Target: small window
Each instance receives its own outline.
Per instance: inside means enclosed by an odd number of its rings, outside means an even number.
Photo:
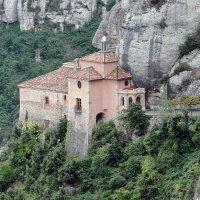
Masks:
[[[121,106],[124,106],[125,105],[125,101],[124,97],[121,97],[121,101],[120,102]]]
[[[82,107],[81,100],[82,99],[78,98],[76,100],[76,111],[82,111]]]
[[[129,81],[127,79],[125,82],[125,86],[128,86],[129,85]]]
[[[81,88],[82,85],[80,81],[78,81],[77,84],[78,88]]]
[[[67,115],[65,113],[64,115],[64,119],[67,119]]]
[[[45,104],[49,104],[49,97],[45,97]]]
[[[133,101],[132,97],[129,97],[129,104],[130,106],[133,102]]]
[[[68,100],[67,99],[67,96],[65,94],[64,96],[64,101]]]

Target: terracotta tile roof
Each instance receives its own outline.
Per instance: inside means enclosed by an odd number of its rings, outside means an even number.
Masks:
[[[41,76],[35,78],[27,81],[18,85],[19,88],[26,88],[39,89],[55,91],[60,92],[66,93],[68,90],[68,85],[67,78],[71,73],[74,69],[71,67],[63,66],[56,70]]]
[[[109,74],[104,78],[107,79],[111,79],[115,80],[124,79],[131,78],[131,75],[130,74],[126,72],[122,69],[119,67],[116,68]]]
[[[70,76],[67,77],[70,78],[75,79],[86,80],[97,80],[102,79],[102,77],[100,73],[96,71],[93,67],[90,67],[86,68],[74,71]]]
[[[82,58],[79,59],[82,61],[94,62],[99,63],[107,63],[116,62],[118,61],[114,53],[110,51],[106,52],[102,52],[100,51],[95,53],[94,53],[86,56]]]

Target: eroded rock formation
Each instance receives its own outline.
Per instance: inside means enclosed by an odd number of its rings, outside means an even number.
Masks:
[[[171,78],[169,80],[171,93],[178,97],[181,96],[195,96],[200,94],[200,50],[194,50],[188,55],[184,56],[176,62],[176,63],[173,67],[169,75],[170,75]]]
[[[112,42],[112,38],[118,38],[119,42],[117,50],[121,65],[125,68],[131,71],[134,77],[134,81],[140,86],[153,87],[159,85],[159,78],[167,74],[179,58],[180,53],[179,50],[179,46],[184,43],[187,37],[195,33],[199,27],[200,19],[200,0],[167,0],[157,5],[152,5],[150,0],[122,0],[109,12],[101,24],[93,40],[93,46],[100,47],[99,40],[100,36],[106,31],[111,38],[111,44]]]
[[[0,0],[0,5],[1,17],[3,21],[8,23],[12,23],[18,20],[20,25],[21,30],[29,30],[39,24],[44,23],[48,20],[56,24],[60,25],[61,30],[64,23],[71,24],[75,25],[77,29],[78,28],[84,26],[84,24],[90,21],[98,10],[101,9],[101,12],[105,12],[105,8],[107,0],[102,1],[100,6],[97,0],[33,0]]]

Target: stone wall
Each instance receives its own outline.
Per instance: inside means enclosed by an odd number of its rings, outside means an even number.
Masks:
[[[89,111],[90,113],[89,104],[89,81],[87,80],[81,80],[81,89],[80,87],[79,89],[77,84],[78,80],[70,79],[68,79],[68,93],[70,94],[68,97],[68,118],[72,124],[72,128],[73,130],[69,139],[67,142],[66,146],[68,153],[81,155],[83,156],[87,154],[89,139],[89,135],[91,135],[91,128],[89,124]],[[82,106],[80,111],[76,109],[76,100],[77,98],[81,99],[81,104]]]
[[[43,125],[54,127],[59,123],[59,119],[64,118],[66,114],[66,118],[67,116],[67,103],[68,99],[67,98],[67,94],[62,93],[58,93],[50,91],[45,90],[47,91],[29,89],[25,89],[21,88],[20,91],[20,114],[19,118],[20,122],[24,122],[26,116],[28,113],[28,118],[32,120],[37,121]],[[44,98],[48,97],[49,98],[49,102],[47,105]],[[64,96],[66,95],[66,101],[64,97]]]

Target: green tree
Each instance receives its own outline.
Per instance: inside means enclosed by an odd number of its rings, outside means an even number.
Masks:
[[[125,124],[125,125],[130,132],[134,131],[135,134],[139,136],[144,135],[149,125],[149,120],[147,116],[145,115],[145,111],[143,111],[141,105],[137,104],[131,104],[129,107],[122,116],[121,118]]]

